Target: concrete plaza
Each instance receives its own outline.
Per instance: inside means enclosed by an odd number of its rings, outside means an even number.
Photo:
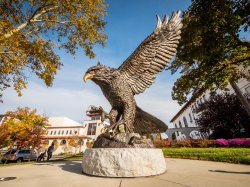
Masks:
[[[247,187],[250,183],[250,166],[246,165],[233,164],[216,162],[192,160],[166,158],[167,172],[159,176],[135,178],[106,178],[89,176],[82,174],[81,161],[60,161],[44,163],[40,163],[27,165],[19,165],[4,167],[0,167],[0,177],[17,177],[13,180],[5,181],[0,181],[0,187],[15,187],[19,186],[32,187],[51,187],[49,186],[58,187],[125,187],[179,187],[183,186],[200,187],[206,186],[217,187],[225,186],[226,187],[230,186],[235,187]]]

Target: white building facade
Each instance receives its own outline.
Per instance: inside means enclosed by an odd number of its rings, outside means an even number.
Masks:
[[[197,125],[196,121],[198,118],[198,114],[196,113],[195,112],[199,105],[209,99],[210,95],[210,91],[207,91],[204,93],[198,98],[193,102],[187,102],[171,120],[170,122],[174,125],[173,126],[175,127],[170,130],[175,133],[172,135],[175,136],[176,140],[182,140],[187,138],[198,139],[205,138],[209,135],[207,134],[203,134],[199,131],[199,127]],[[245,79],[240,79],[237,84],[237,85],[245,97],[249,100],[250,100],[250,82]],[[232,94],[234,91],[231,86],[228,86],[228,92]],[[217,90],[217,93],[225,93],[225,91]]]
[[[92,116],[91,119],[86,121],[82,124],[70,119],[66,117],[50,117],[48,121],[49,125],[46,135],[43,139],[42,149],[47,149],[54,141],[54,147],[55,149],[53,154],[70,153],[75,153],[84,152],[86,148],[91,146],[93,142],[101,132],[101,129],[110,124],[106,121],[102,122],[100,116]]]

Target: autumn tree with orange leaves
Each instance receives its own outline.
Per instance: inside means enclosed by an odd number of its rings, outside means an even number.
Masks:
[[[48,118],[40,116],[39,114],[36,114],[36,110],[33,110],[27,107],[24,108],[19,108],[18,107],[16,111],[10,111],[6,113],[6,117],[5,118],[0,126],[0,148],[7,147],[28,148],[32,147],[31,148],[33,149],[38,148],[41,143],[42,139],[42,136],[45,135],[46,131],[46,127],[48,126]]]
[[[106,35],[104,32],[105,23],[104,18],[107,6],[103,0],[17,0],[13,1],[7,0],[1,0],[0,3],[0,102],[4,90],[12,85],[20,97],[22,89],[26,88],[27,82],[27,71],[32,72],[48,86],[52,86],[55,75],[63,63],[56,51],[61,49],[74,56],[78,50],[92,59],[95,55],[92,47],[96,44],[104,46],[106,39]]]

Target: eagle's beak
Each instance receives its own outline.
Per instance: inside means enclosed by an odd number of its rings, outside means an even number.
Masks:
[[[92,79],[94,76],[94,74],[88,73],[86,73],[83,78],[83,79],[85,83],[88,79]]]

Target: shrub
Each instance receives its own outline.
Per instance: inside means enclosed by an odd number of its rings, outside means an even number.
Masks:
[[[227,139],[219,139],[214,140],[202,139],[195,139],[197,140],[192,139],[188,139],[177,141],[170,142],[169,140],[158,140],[154,141],[154,144],[156,148],[171,147],[188,147],[201,148],[216,147],[214,146],[221,147],[250,147],[250,139],[237,138],[233,139],[225,140]]]
[[[244,143],[243,144],[244,147],[250,147],[250,139],[245,139]]]
[[[217,139],[214,141],[215,145],[221,146],[226,147],[224,146],[229,146],[229,144],[228,140],[221,138],[222,139]]]
[[[155,142],[154,140],[154,145],[156,148],[171,147],[171,142],[168,140],[156,140]]]
[[[191,140],[187,139],[185,140],[177,141],[172,144],[172,147],[192,147],[192,145]]]
[[[192,140],[191,143],[192,147],[200,147],[201,148],[214,147],[214,140],[200,139],[196,139],[198,140]]]
[[[229,145],[230,146],[236,147],[243,146],[245,141],[247,140],[244,139],[237,138],[233,139],[229,139],[228,141]]]

